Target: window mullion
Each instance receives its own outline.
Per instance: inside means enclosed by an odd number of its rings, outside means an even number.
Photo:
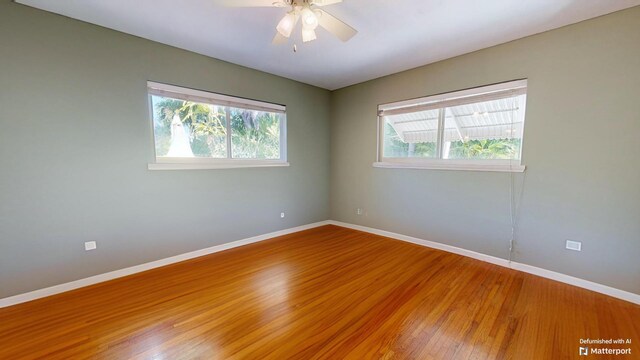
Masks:
[[[226,121],[226,129],[227,137],[226,135],[227,147],[227,156],[228,160],[233,158],[231,142],[231,122],[230,109],[229,107],[225,107]]]
[[[437,147],[436,155],[437,159],[442,159],[443,155],[443,148],[444,132],[445,120],[446,108],[440,108],[439,110],[438,123],[438,131],[436,147]]]

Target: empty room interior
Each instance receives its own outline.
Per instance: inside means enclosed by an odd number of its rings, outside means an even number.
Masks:
[[[640,0],[422,0],[58,0],[0,0],[0,359],[640,359]]]

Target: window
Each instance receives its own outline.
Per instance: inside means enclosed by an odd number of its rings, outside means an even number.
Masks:
[[[379,105],[379,155],[375,167],[395,167],[439,169],[523,172],[525,167],[521,163],[521,155],[525,113],[527,84],[526,79],[505,83],[389,104]]]
[[[286,110],[285,106],[206,92],[157,83],[149,82],[148,86],[155,147],[155,163],[149,165],[150,170],[203,169],[276,166],[288,166],[286,159]]]

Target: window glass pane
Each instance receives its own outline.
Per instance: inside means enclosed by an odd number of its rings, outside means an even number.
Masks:
[[[519,159],[523,129],[525,95],[451,107],[446,109],[442,151],[443,159],[467,159],[471,160],[486,159]]]
[[[429,110],[425,111],[388,116],[384,116],[384,133],[383,156],[389,158],[400,158],[404,157],[415,158],[435,158],[437,154],[438,122],[439,110]]]
[[[226,131],[226,116],[224,107],[214,105],[194,102],[152,95],[151,99],[153,110],[153,119],[156,153],[156,157],[183,157],[192,158],[196,157],[207,158],[227,158]]]
[[[230,108],[231,126],[231,140],[232,154],[233,158],[244,159],[280,159],[280,130],[281,114],[269,112]]]

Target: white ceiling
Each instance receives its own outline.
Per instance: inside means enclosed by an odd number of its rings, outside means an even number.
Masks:
[[[297,40],[298,53],[292,52],[292,44],[279,46],[271,45],[277,23],[287,10],[280,8],[222,8],[212,0],[16,0],[20,3],[78,19],[245,66],[332,90],[488,47],[584,20],[640,4],[640,0],[361,0],[346,0],[342,3],[323,8],[357,29],[360,33],[345,44],[322,29],[318,29],[318,40],[305,44]]]

